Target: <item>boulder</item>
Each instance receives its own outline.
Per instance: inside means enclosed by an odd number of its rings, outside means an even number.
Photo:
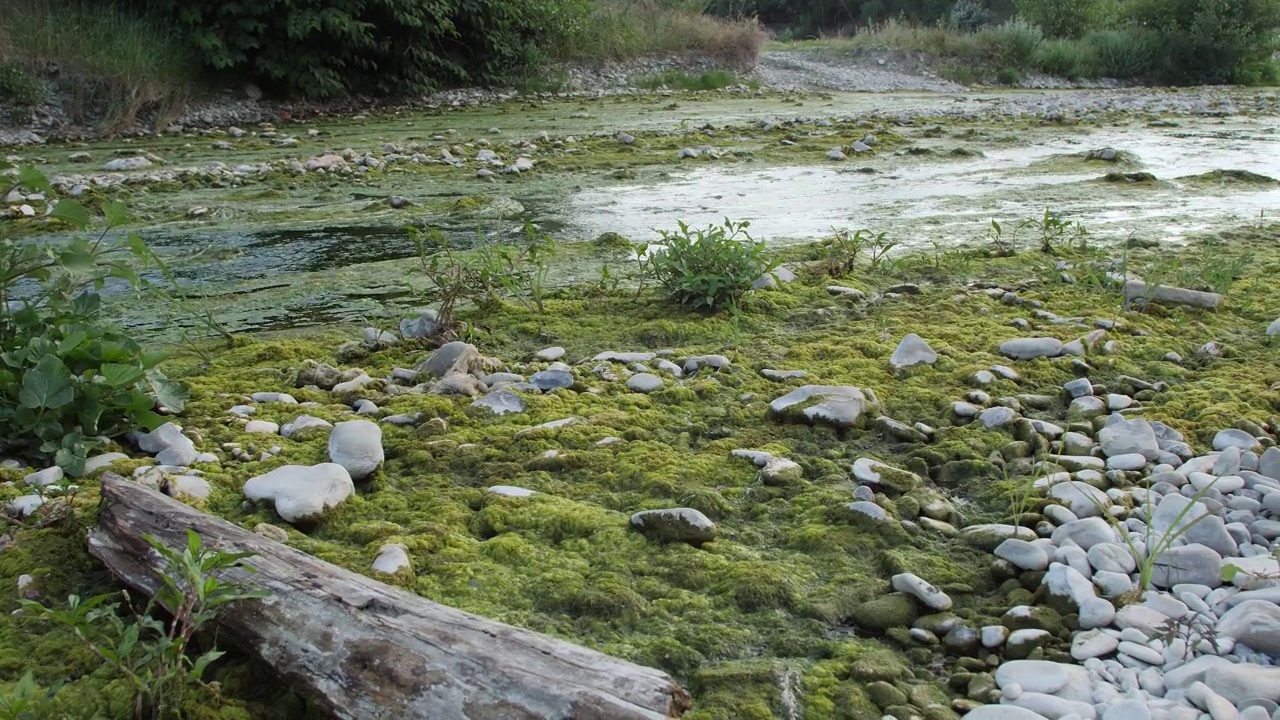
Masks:
[[[324,463],[313,466],[286,465],[275,469],[268,473],[251,478],[246,482],[243,490],[246,498],[252,501],[273,501],[277,514],[286,521],[292,523],[304,522],[318,518],[324,511],[339,504],[355,492],[351,476],[343,466],[333,463]]]
[[[1020,338],[1007,341],[1000,345],[999,352],[1004,355],[1013,359],[1026,360],[1047,357],[1056,357],[1063,352],[1063,343],[1056,338],[1042,337],[1040,338]]]
[[[328,451],[331,461],[345,468],[352,479],[359,480],[370,476],[385,459],[382,443],[382,430],[377,424],[367,420],[353,420],[337,424],[329,436]]]
[[[715,538],[716,532],[716,525],[700,511],[690,508],[672,508],[637,512],[630,519],[630,525],[647,536],[662,542],[684,542],[696,547]]]
[[[813,424],[824,423],[840,428],[858,427],[865,423],[864,414],[879,405],[874,395],[852,386],[804,385],[770,402],[770,412],[774,417],[782,419],[797,419]]]

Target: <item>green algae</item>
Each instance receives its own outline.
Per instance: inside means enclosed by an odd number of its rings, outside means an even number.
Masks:
[[[1280,299],[1272,282],[1280,260],[1263,253],[1229,289],[1222,313],[1175,307],[1159,313],[1122,313],[1116,289],[1053,281],[1056,258],[1033,253],[994,259],[971,254],[963,265],[925,259],[830,279],[803,272],[798,282],[746,298],[739,316],[687,312],[648,292],[562,293],[549,299],[545,315],[510,303],[468,310],[481,350],[528,372],[539,366],[519,364],[545,345],[563,345],[574,364],[605,350],[673,349],[677,356],[722,352],[735,364],[721,373],[704,372],[646,397],[580,370],[576,388],[526,397],[526,413],[500,417],[471,413],[465,399],[421,395],[375,396],[386,413],[419,412],[446,420],[445,434],[424,438],[409,428],[385,427],[386,464],[352,499],[303,532],[289,528],[289,544],[339,565],[366,573],[382,543],[405,543],[413,568],[392,580],[432,600],[560,637],[669,671],[695,691],[697,718],[775,717],[794,693],[808,718],[881,716],[867,685],[877,681],[919,687],[907,649],[890,639],[851,637],[846,624],[900,627],[915,614],[904,597],[885,594],[891,574],[911,571],[952,592],[958,615],[976,623],[998,620],[1013,596],[996,589],[988,556],[948,538],[891,524],[881,533],[850,524],[840,511],[853,488],[848,465],[864,455],[904,468],[915,457],[926,485],[885,503],[892,516],[913,517],[928,498],[955,494],[964,522],[1005,519],[1025,477],[1006,478],[992,455],[1011,441],[1007,433],[950,425],[948,404],[968,391],[973,372],[1010,361],[996,352],[1000,341],[1026,334],[1008,323],[1033,314],[968,286],[970,276],[1012,287],[1061,316],[1085,318],[1081,325],[1041,325],[1037,331],[1070,341],[1088,331],[1096,318],[1120,320],[1117,353],[1089,355],[1095,382],[1112,383],[1123,374],[1171,383],[1142,409],[1144,416],[1168,422],[1201,446],[1215,431],[1245,418],[1263,423],[1280,408],[1276,351],[1261,336]],[[282,464],[309,464],[326,460],[324,435],[297,440],[247,434],[224,411],[255,391],[280,390],[317,404],[304,412],[335,422],[351,416],[328,392],[293,387],[307,359],[336,363],[335,349],[352,329],[253,338],[213,353],[209,361],[181,353],[167,368],[193,390],[183,424],[199,435],[202,450],[233,442],[258,451],[279,444],[279,458],[210,468],[208,510],[250,529],[259,523],[283,525],[269,508],[244,506],[240,493],[246,479]],[[809,382],[869,386],[895,420],[927,423],[938,430],[928,445],[901,443],[872,430],[851,432],[770,421],[766,403],[798,384],[767,380],[757,372],[765,367],[807,370]],[[83,553],[81,536],[54,529],[20,535],[17,551],[0,552],[1,582],[31,572],[52,595],[110,585]],[[718,522],[719,536],[700,548],[651,542],[626,526],[632,511],[673,506],[696,507]],[[119,701],[69,639],[51,632],[39,682],[72,675],[98,703]],[[1037,392],[1050,395],[1075,373],[1064,359],[1016,363],[1025,382],[999,381],[988,389],[995,396]],[[765,449],[801,463],[805,479],[782,488],[761,485],[751,464],[728,455],[734,448]],[[886,360],[906,332],[920,333],[942,357],[935,366],[899,379]],[[354,353],[347,360],[376,376],[416,364],[429,348],[410,343]],[[872,295],[905,280],[921,283],[921,293],[846,305],[825,294],[829,281],[855,285]],[[224,672],[233,708],[257,707],[244,675],[253,669],[239,660]],[[1177,365],[1162,358],[1172,348],[1191,358],[1196,347],[1212,339],[1229,351],[1220,359]],[[1242,228],[1225,239],[1240,251],[1266,247],[1276,227]],[[16,680],[23,649],[0,642],[2,679]],[[585,422],[550,433],[519,435],[526,428],[575,415]],[[284,423],[303,409],[263,403],[256,417]],[[483,489],[500,483],[538,491],[530,498],[498,497]],[[1067,251],[1077,263],[1104,259],[1110,251]],[[1129,262],[1138,265],[1169,249],[1131,251]],[[275,697],[268,712],[289,713],[293,699]],[[1053,420],[1061,404],[1026,414]],[[623,442],[598,448],[606,436]]]

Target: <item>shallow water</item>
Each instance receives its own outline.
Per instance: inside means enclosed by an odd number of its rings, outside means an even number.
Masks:
[[[1280,178],[1280,138],[1269,121],[1210,122],[1201,127],[1153,128],[1144,126],[1110,129],[1075,138],[1042,133],[1025,144],[981,150],[984,156],[965,160],[934,156],[907,159],[873,174],[856,171],[854,167],[885,167],[884,159],[855,159],[823,166],[782,166],[744,172],[739,168],[704,167],[674,174],[664,182],[580,192],[570,199],[568,214],[585,235],[611,230],[630,236],[643,236],[655,228],[671,228],[678,219],[699,226],[729,218],[751,221],[754,233],[778,241],[812,240],[829,233],[833,227],[900,231],[918,224],[933,228],[926,234],[902,233],[903,246],[927,245],[929,240],[970,239],[982,230],[986,220],[1037,217],[1046,207],[1086,224],[1092,232],[1106,234],[1142,230],[1172,238],[1227,219],[1257,217],[1260,212],[1280,210],[1280,185],[1235,185],[1226,189],[1191,181],[1195,176],[1218,169],[1237,169]],[[1134,157],[1135,163],[1072,162],[1053,164],[1044,161],[1108,146]],[[1165,183],[1152,187],[1095,182],[1112,170],[1150,172]],[[933,141],[941,149],[956,143]]]
[[[553,139],[617,130],[672,132],[714,125],[713,145],[746,152],[736,159],[676,161],[673,152],[615,161],[632,169],[620,180],[601,164],[552,166],[492,184],[476,182],[473,168],[401,172],[318,185],[311,183],[158,189],[137,194],[131,201],[147,219],[138,229],[172,264],[181,285],[208,302],[232,330],[293,327],[395,316],[427,286],[404,228],[408,224],[442,223],[454,244],[467,248],[482,234],[490,242],[517,241],[524,220],[533,221],[564,243],[579,243],[612,231],[642,241],[682,220],[696,226],[732,219],[752,221],[752,234],[775,244],[809,241],[841,228],[885,231],[903,248],[982,241],[991,220],[1014,221],[1040,216],[1046,208],[1083,223],[1096,239],[1121,239],[1131,234],[1163,241],[1280,212],[1280,184],[1209,181],[1196,177],[1213,170],[1243,170],[1280,179],[1280,139],[1274,116],[1179,116],[1176,127],[1152,127],[1150,114],[1121,116],[1114,125],[1057,125],[1013,119],[948,126],[940,137],[923,137],[923,126],[882,125],[907,139],[901,146],[837,163],[825,159],[811,142],[848,143],[848,135],[806,125],[810,146],[784,149],[758,131],[761,120],[850,117],[931,108],[944,116],[959,106],[1039,100],[1035,92],[956,97],[906,93],[793,98],[703,97],[610,99],[395,115],[310,125],[321,133],[288,150],[249,140],[234,152],[210,152],[208,140],[168,137],[93,146],[96,159],[143,146],[179,166],[199,166],[215,160],[231,164],[310,155],[337,149],[379,150],[384,143],[430,142],[434,134],[456,130],[442,146],[488,136],[497,143],[547,130]],[[452,199],[480,192],[511,197],[526,208],[520,215],[482,221],[448,212]],[[557,262],[555,282],[584,279],[598,273],[600,262],[580,252]],[[1100,181],[1108,171],[1152,173],[1160,182],[1136,185]],[[1124,162],[1086,161],[1085,152],[1107,146],[1122,152]],[[132,321],[155,328],[168,321],[135,306]],[[391,193],[410,197],[416,207],[394,212],[384,202]],[[206,220],[190,221],[183,216],[196,204],[216,209]],[[85,172],[53,155],[50,171]]]

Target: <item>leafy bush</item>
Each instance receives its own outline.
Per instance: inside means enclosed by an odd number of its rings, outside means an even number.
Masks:
[[[949,27],[968,32],[973,32],[990,23],[991,15],[987,8],[974,0],[958,0],[951,8],[948,19]]]
[[[1081,41],[1060,39],[1045,40],[1037,49],[1034,58],[1035,66],[1047,74],[1074,79],[1091,76],[1094,71],[1094,61],[1092,55],[1092,46]]]
[[[1015,6],[1019,16],[1041,28],[1048,37],[1055,38],[1078,38],[1090,31],[1103,26],[1107,22],[1106,13],[1107,3],[1103,0],[1015,0]]]
[[[1276,31],[1280,26],[1280,0],[1137,0],[1132,11],[1139,22],[1159,33],[1161,42],[1158,70],[1165,80],[1174,83],[1221,83],[1244,82],[1261,78],[1272,72],[1272,56],[1280,46]]]
[[[646,260],[650,274],[680,303],[713,309],[736,304],[739,299],[752,288],[753,282],[773,269],[777,264],[765,255],[765,242],[753,239],[747,232],[749,222],[734,223],[727,218],[721,226],[712,225],[702,230],[691,230],[683,221],[678,223],[678,232],[660,231],[660,239],[651,246],[641,245],[639,252]]]
[[[45,244],[15,238],[7,231],[0,233],[0,448],[38,462],[51,459],[73,475],[81,474],[88,451],[100,443],[99,436],[112,437],[140,428],[154,428],[164,421],[153,409],[159,404],[175,412],[183,409],[186,391],[166,378],[156,367],[162,355],[146,351],[124,330],[104,318],[100,290],[110,281],[138,288],[141,281],[133,267],[155,259],[137,235],[117,244],[105,243],[106,230],[93,241],[80,236],[62,244]],[[82,231],[92,221],[87,209],[71,200],[57,201],[49,216]],[[30,167],[23,167],[16,186],[52,192],[47,179]],[[125,222],[126,212],[121,204],[109,204],[105,209],[108,230]]]
[[[721,70],[712,70],[696,75],[681,71],[668,71],[653,75],[640,78],[636,82],[637,87],[648,89],[656,89],[667,88],[687,90],[715,90],[738,84],[740,80],[732,72]]]
[[[227,3],[220,0],[134,0],[144,8],[181,24],[207,68],[249,77],[271,88],[316,97],[379,93],[405,95],[444,84],[493,84],[513,79],[537,66],[546,56],[548,48],[581,30],[591,6],[587,0],[549,0],[545,2],[522,2],[518,0],[350,0],[335,3],[322,0]]]
[[[1043,34],[1038,26],[1020,19],[1014,19],[992,28],[985,29],[978,34],[995,64],[1007,68],[1020,68],[1029,67],[1037,49],[1043,39]]]
[[[225,653],[213,648],[193,658],[190,652],[194,635],[211,624],[229,603],[268,596],[263,591],[248,591],[219,579],[215,573],[234,567],[253,573],[253,568],[241,564],[252,553],[228,553],[205,547],[196,532],[188,530],[188,542],[180,553],[147,535],[146,540],[163,560],[166,571],[157,575],[162,583],[143,611],[130,618],[122,617],[115,593],[84,599],[71,595],[66,609],[47,608],[34,601],[22,600],[24,607],[66,627],[114,673],[127,681],[134,692],[134,718],[186,717],[181,708],[188,693],[200,684],[206,667]],[[161,607],[173,616],[168,624],[154,616]]]
[[[43,85],[39,80],[26,72],[14,62],[0,62],[0,97],[19,106],[32,106],[40,104],[44,99],[45,94]]]
[[[1092,33],[1085,38],[1085,42],[1091,47],[1096,72],[1103,77],[1120,78],[1130,78],[1143,76],[1153,72],[1154,62],[1160,43],[1160,37],[1153,31],[1136,27],[1119,30],[1105,30]]]

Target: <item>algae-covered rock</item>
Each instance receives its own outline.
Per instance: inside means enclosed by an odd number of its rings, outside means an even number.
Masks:
[[[333,424],[323,419],[308,415],[302,415],[280,427],[280,434],[284,437],[290,439],[302,439],[309,436],[313,436],[333,428]]]
[[[347,470],[352,478],[359,480],[367,477],[375,471],[385,458],[382,442],[382,431],[378,425],[367,420],[352,420],[336,425],[330,435],[328,445],[328,451],[330,459]]]
[[[1030,542],[1036,540],[1037,536],[1035,532],[1029,528],[1005,524],[978,524],[963,528],[960,533],[960,539],[969,544],[992,553],[1001,543],[1010,538],[1020,539]]]
[[[454,213],[480,219],[507,219],[516,218],[523,214],[525,209],[521,203],[508,197],[479,194],[460,198],[454,202],[451,208]]]
[[[770,405],[770,412],[776,419],[797,420],[812,424],[823,423],[839,428],[849,428],[861,426],[866,412],[878,406],[875,396],[853,386],[804,385],[772,401]]]
[[[294,385],[299,388],[313,385],[325,390],[329,390],[342,381],[342,371],[330,365],[312,360],[306,360],[298,371]]]
[[[243,491],[246,498],[252,501],[273,501],[277,514],[287,522],[294,523],[316,519],[326,510],[339,504],[354,493],[354,485],[346,467],[333,463],[323,463],[312,467],[293,465],[282,466],[268,473],[251,478],[246,482]]]
[[[714,539],[716,534],[716,525],[700,511],[690,508],[672,508],[642,511],[634,514],[630,520],[631,526],[647,536],[662,542],[683,542],[697,546]]]
[[[453,341],[442,346],[433,352],[413,369],[419,372],[425,372],[436,378],[444,377],[450,371],[460,369],[464,372],[469,372],[472,365],[481,358],[480,354],[474,346],[460,341]]]
[[[860,458],[852,465],[851,472],[856,480],[877,490],[882,489],[888,492],[899,495],[907,493],[923,485],[923,480],[917,475],[908,471],[895,468],[870,458]]]
[[[876,633],[882,633],[891,628],[908,626],[917,618],[918,612],[916,600],[906,593],[895,592],[872,599],[857,606],[852,613],[852,619],[859,628]]]

